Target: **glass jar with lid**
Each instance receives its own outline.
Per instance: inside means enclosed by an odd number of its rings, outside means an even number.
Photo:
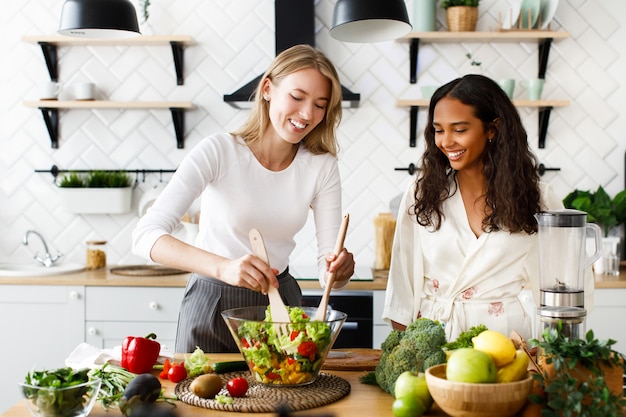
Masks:
[[[95,241],[86,241],[87,248],[86,257],[86,270],[94,270],[101,269],[106,267],[106,247],[107,241],[99,240],[100,241],[93,240]]]

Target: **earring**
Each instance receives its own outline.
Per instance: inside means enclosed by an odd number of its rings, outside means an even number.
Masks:
[[[269,102],[270,100],[269,96],[268,95],[264,95],[263,98],[264,100]]]

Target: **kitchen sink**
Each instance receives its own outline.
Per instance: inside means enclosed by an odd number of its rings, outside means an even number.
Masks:
[[[0,263],[0,277],[13,277],[48,276],[57,275],[81,271],[85,269],[84,265],[76,263],[63,263],[49,267],[45,267],[41,265],[29,264],[22,264]]]

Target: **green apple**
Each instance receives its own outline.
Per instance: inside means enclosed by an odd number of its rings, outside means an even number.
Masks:
[[[446,372],[446,378],[451,381],[475,383],[496,383],[497,371],[494,361],[490,355],[486,353],[473,348],[462,348],[454,351],[447,361]]]
[[[427,411],[431,408],[433,401],[432,397],[429,392],[424,374],[410,371],[406,371],[399,375],[399,376],[396,380],[394,388],[394,394],[395,398],[413,397],[419,399]]]
[[[393,402],[392,407],[392,412],[395,417],[420,417],[427,411],[426,409],[420,400],[411,396],[405,396],[407,397],[398,398]]]

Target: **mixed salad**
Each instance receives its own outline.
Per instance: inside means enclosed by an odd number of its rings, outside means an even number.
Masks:
[[[291,322],[287,326],[287,332],[281,336],[277,335],[276,328],[272,322],[269,305],[265,313],[265,318],[263,322],[246,321],[237,329],[243,355],[257,381],[265,384],[288,385],[297,385],[312,382],[322,365],[324,355],[328,348],[331,341],[331,329],[328,323],[317,321],[312,321],[301,307],[288,307]]]

